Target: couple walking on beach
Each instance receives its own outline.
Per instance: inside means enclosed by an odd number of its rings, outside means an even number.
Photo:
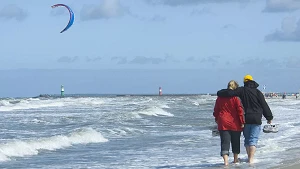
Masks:
[[[238,163],[238,155],[240,152],[240,139],[241,133],[243,130],[244,140],[244,144],[248,157],[248,162],[253,163],[254,156],[261,129],[262,119],[262,115],[267,119],[267,123],[270,124],[273,117],[272,113],[261,91],[256,88],[260,85],[254,81],[251,75],[246,75],[244,78],[244,86],[240,88],[236,81],[232,80],[228,83],[227,89],[218,90],[217,94],[218,96],[215,104],[213,116],[215,117],[215,121],[218,125],[218,129],[220,134],[221,144],[221,150],[220,154],[224,160],[224,166],[229,164],[228,160],[230,144],[231,143],[232,148],[232,152],[234,156],[234,163]]]

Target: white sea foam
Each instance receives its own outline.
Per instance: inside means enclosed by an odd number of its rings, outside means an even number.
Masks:
[[[18,102],[14,101],[14,104],[12,100],[1,100],[0,103],[0,107],[1,107],[0,111],[5,111],[22,110],[35,109],[46,108],[50,108],[71,107],[98,107],[105,103],[104,99],[100,98],[69,98],[49,99],[43,99],[32,98],[28,99],[22,99]]]
[[[159,107],[152,107],[142,110],[138,111],[137,114],[139,114],[151,116],[168,116],[170,117],[175,116],[173,114],[166,111]]]
[[[108,140],[101,135],[101,133],[91,128],[87,128],[76,131],[75,131],[68,135],[59,135],[46,138],[38,138],[23,140],[18,140],[10,141],[6,143],[2,144],[0,144],[0,161],[5,161],[10,159],[14,157],[20,157],[36,155],[42,150],[54,151],[57,149],[62,149],[77,144],[83,144],[94,143],[107,142]]]
[[[222,157],[220,157],[220,137],[212,137],[210,127],[215,123],[212,115],[215,98],[210,96],[200,97],[194,96],[192,97],[145,97],[85,98],[64,98],[44,100],[40,99],[14,100],[0,100],[0,110],[11,111],[0,116],[3,135],[0,146],[0,161],[4,161],[19,157],[38,155],[42,151],[53,151],[80,144],[104,142],[110,140],[105,150],[94,148],[98,151],[87,152],[95,159],[77,162],[70,160],[69,164],[57,164],[57,168],[65,168],[61,166],[80,166],[77,168],[86,168],[86,166],[101,166],[105,169],[111,165],[97,157],[102,154],[105,160],[115,158],[122,159],[115,162],[113,168],[146,168],[157,168],[165,166],[169,168],[193,168],[202,167],[219,168],[222,164]],[[279,133],[261,133],[255,158],[256,168],[266,168],[276,164],[271,160],[275,158],[278,163],[298,154],[289,155],[290,150],[297,152],[299,145],[300,123],[298,119],[300,112],[300,100],[284,99],[268,99],[267,101],[274,115],[273,124],[279,124]],[[80,128],[83,126],[89,126],[102,129],[102,134],[91,128],[73,132],[67,135],[54,135],[54,133],[67,133],[72,129]],[[243,136],[241,136],[241,151],[240,158],[247,159],[243,143]],[[247,168],[246,164],[237,164],[237,168]],[[67,154],[77,160],[78,154]],[[82,151],[90,151],[80,145]],[[263,125],[267,123],[263,117]],[[38,136],[46,136],[42,138],[34,138]],[[11,138],[19,138],[12,142]],[[55,151],[60,158],[60,152]]]

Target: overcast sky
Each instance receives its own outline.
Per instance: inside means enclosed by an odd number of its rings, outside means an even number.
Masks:
[[[156,93],[159,86],[170,93],[182,93],[213,92],[225,87],[227,82],[232,79],[236,79],[241,83],[244,75],[250,73],[262,86],[267,84],[267,89],[274,91],[298,91],[300,87],[299,73],[300,57],[300,0],[166,0],[67,0],[53,1],[31,0],[0,0],[0,70],[0,74],[8,74],[0,78],[3,84],[0,90],[0,96],[28,96],[42,93],[52,93],[58,89],[61,83],[70,84],[65,88],[72,88],[72,93]],[[80,84],[93,85],[95,80],[95,76],[88,76],[92,72],[81,71],[83,78],[64,76],[63,80],[55,78],[64,72],[52,71],[42,75],[39,69],[91,69],[100,71],[104,69],[121,69],[120,73],[106,70],[110,76],[106,79],[107,83],[119,84],[108,87],[104,90],[98,88],[84,89]],[[71,7],[75,15],[74,25],[64,33],[59,33],[66,25],[70,17],[65,7],[51,8],[55,3],[64,3]],[[130,82],[126,82],[126,76],[131,77],[138,73],[127,69],[139,71],[146,68],[148,73],[140,74],[150,81],[145,85],[139,80],[133,78]],[[36,75],[37,84],[28,78],[20,78],[25,69]],[[168,82],[165,77],[157,77],[157,70],[161,70],[170,77]],[[52,90],[47,85],[48,81],[56,81]],[[176,80],[178,72],[182,75],[181,82]],[[18,89],[12,91],[9,87],[17,84]],[[25,85],[26,90],[19,88],[20,84]],[[102,77],[95,72],[100,82]],[[193,76],[193,83],[187,77]],[[196,71],[183,71],[190,68]],[[77,88],[71,85],[76,83]],[[126,71],[128,74],[120,75]],[[199,77],[199,71],[203,77]],[[133,88],[133,84],[138,86]],[[6,70],[17,69],[13,71]]]

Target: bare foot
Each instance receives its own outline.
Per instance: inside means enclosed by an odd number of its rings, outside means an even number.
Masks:
[[[249,164],[253,164],[253,159],[250,159],[248,160]]]
[[[238,159],[236,159],[232,162],[235,163],[240,163],[240,160]]]

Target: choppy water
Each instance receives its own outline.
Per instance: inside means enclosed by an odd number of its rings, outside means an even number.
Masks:
[[[223,168],[222,159],[219,155],[220,151],[220,142],[219,137],[212,137],[211,128],[215,125],[212,114],[216,96],[129,96],[127,97],[75,97],[40,99],[36,98],[12,99],[0,100],[0,168],[127,168]],[[269,134],[261,133],[254,166],[251,168],[268,168],[279,164],[283,161],[298,158],[300,143],[300,123],[299,119],[300,109],[300,100],[290,99],[267,99],[268,103],[275,116],[274,123],[279,124],[280,132]],[[231,164],[231,168],[249,168],[247,163]],[[243,145],[243,137],[241,137],[241,159],[246,160],[246,154]]]

